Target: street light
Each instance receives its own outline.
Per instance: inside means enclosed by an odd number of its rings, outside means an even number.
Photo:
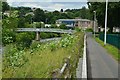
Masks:
[[[105,20],[105,28],[104,41],[104,45],[106,45],[106,34],[107,22],[107,10],[108,4],[108,0],[106,0],[106,7]]]
[[[95,33],[96,21],[96,11],[92,11],[94,12],[94,36],[95,38]]]

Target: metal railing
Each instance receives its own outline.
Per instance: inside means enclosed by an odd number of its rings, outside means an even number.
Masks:
[[[75,32],[75,30],[69,30],[59,29],[47,28],[17,28],[16,31],[19,32],[50,32],[63,33],[70,33],[71,34]]]
[[[61,69],[57,69],[52,72],[52,78],[66,78],[64,79],[69,78],[71,78],[70,69],[70,57],[71,59],[70,55],[67,59],[66,57],[64,61],[65,61],[65,62]]]

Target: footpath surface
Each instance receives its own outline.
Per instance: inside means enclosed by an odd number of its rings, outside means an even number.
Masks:
[[[114,59],[113,58],[109,53],[107,53],[106,49],[105,49],[98,43],[93,39],[92,34],[93,33],[86,33],[87,37],[87,54],[88,58],[87,56],[88,62],[88,78],[118,78],[118,62]]]

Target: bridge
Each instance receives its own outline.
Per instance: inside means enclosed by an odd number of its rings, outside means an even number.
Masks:
[[[36,40],[40,40],[40,32],[47,32],[60,33],[64,33],[71,34],[75,33],[75,30],[66,30],[62,29],[48,28],[17,28],[16,31],[19,32],[36,32]]]

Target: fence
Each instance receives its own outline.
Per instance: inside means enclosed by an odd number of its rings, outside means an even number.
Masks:
[[[66,79],[69,78],[71,78],[70,69],[70,57],[71,59],[70,55],[67,59],[66,57],[64,61],[65,62],[62,68],[61,69],[57,69],[52,72],[52,76],[53,80],[55,77],[56,79],[54,80],[60,80],[56,78],[63,78],[62,77]]]
[[[106,41],[107,43],[112,45],[118,48],[119,50],[120,48],[120,34],[107,34],[106,39]],[[103,42],[104,40],[104,34],[102,33],[100,33],[99,37]]]

